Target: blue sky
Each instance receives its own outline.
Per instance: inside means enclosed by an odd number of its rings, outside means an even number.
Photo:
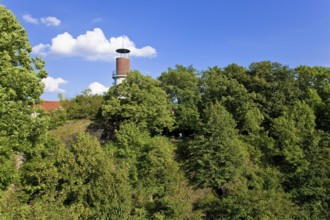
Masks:
[[[294,68],[299,65],[322,66],[330,66],[330,0],[324,0],[175,0],[163,0],[89,1],[59,0],[53,1],[29,0],[2,0],[1,3],[14,13],[17,18],[27,31],[31,45],[34,49],[33,57],[38,54],[44,57],[49,77],[46,82],[47,88],[42,98],[49,100],[57,100],[57,93],[62,93],[66,97],[72,98],[91,86],[95,92],[100,91],[113,84],[112,73],[115,69],[114,48],[121,46],[125,35],[124,44],[133,51],[131,58],[131,67],[155,78],[170,67],[180,64],[186,66],[191,65],[198,70],[203,70],[216,65],[222,68],[233,62],[246,67],[253,62],[266,60],[275,61]]]

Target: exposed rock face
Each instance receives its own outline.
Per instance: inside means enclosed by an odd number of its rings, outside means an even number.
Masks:
[[[19,153],[15,153],[15,165],[17,169],[20,169],[22,167],[24,160],[25,160],[24,155],[23,155]]]

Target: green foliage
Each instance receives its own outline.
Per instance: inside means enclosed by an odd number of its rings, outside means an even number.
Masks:
[[[1,163],[0,170],[0,194],[1,192],[1,191],[6,189],[14,180],[15,176],[14,156],[14,155],[12,151],[9,146],[10,141],[6,138],[2,138],[0,139],[2,142],[0,150],[0,165]]]
[[[153,134],[160,134],[166,129],[171,130],[174,122],[170,103],[165,92],[160,87],[160,83],[150,77],[141,75],[139,72],[135,71],[130,73],[125,81],[118,86],[111,88],[105,97],[105,102],[102,107],[102,117],[100,118],[106,130],[105,136],[113,136],[114,129],[117,129],[122,122],[132,122],[142,129],[147,129]]]
[[[330,103],[330,68],[322,67],[316,67],[300,66],[295,69],[297,77],[297,85],[302,91],[303,97],[313,108],[315,112],[316,118],[316,123],[317,127],[325,131],[329,132],[330,128],[329,124],[330,120]]]
[[[235,192],[234,195],[223,198],[220,198],[215,195],[210,195],[206,197],[198,203],[198,208],[203,209],[206,213],[206,219],[258,219],[262,220],[267,219],[292,219],[296,217],[296,209],[285,194],[272,191],[256,190],[250,190],[243,192]]]
[[[48,115],[50,118],[50,123],[49,129],[55,129],[60,126],[64,124],[67,120],[76,120],[85,119],[94,120],[97,116],[99,112],[103,102],[103,96],[99,95],[92,95],[90,90],[85,90],[82,94],[75,97],[71,99],[67,99],[60,96],[61,107],[48,113]]]
[[[24,199],[26,203],[33,204],[29,214],[30,219],[36,211],[53,207],[57,210],[63,210],[83,219],[96,218],[125,219],[128,217],[130,210],[130,188],[127,184],[127,178],[125,172],[115,167],[112,160],[107,153],[104,152],[96,138],[84,133],[79,133],[71,144],[69,148],[60,143],[53,141],[48,144],[49,146],[45,153],[52,153],[42,158],[36,158],[25,164],[23,171],[22,180],[21,199]],[[45,216],[49,215],[46,213],[41,216]]]
[[[134,209],[132,215],[136,218],[143,216],[148,219],[186,219],[198,216],[200,214],[192,212],[192,200],[191,196],[192,190],[188,187],[183,175],[177,163],[174,159],[174,147],[166,138],[158,136],[152,138],[146,131],[142,131],[131,123],[126,123],[121,125],[119,130],[116,133],[116,142],[109,144],[107,148],[117,159],[118,164],[125,169],[129,171],[130,181],[133,191],[133,199]]]
[[[235,129],[235,122],[232,117],[220,103],[216,102],[215,104],[210,103],[204,111],[205,122],[202,133],[189,143],[187,145],[187,153],[188,157],[186,163],[187,170],[192,181],[200,186],[212,188],[216,190],[220,189],[223,185],[237,176],[240,175],[241,168],[244,163],[244,156],[243,143],[239,140],[237,131]]]
[[[274,151],[275,149],[274,155],[278,161],[274,162],[278,165],[282,165],[280,163],[287,163],[283,168],[287,173],[292,172],[298,172],[302,170],[307,168],[308,162],[305,158],[305,152],[308,153],[310,147],[315,125],[315,117],[313,111],[306,103],[296,102],[292,110],[284,115],[274,119],[273,122],[272,134],[277,142]]]
[[[184,67],[177,64],[176,69],[169,68],[167,72],[163,72],[159,79],[161,83],[163,88],[169,96],[174,106],[175,119],[176,125],[176,133],[183,133],[185,136],[190,135],[198,130],[199,130],[200,124],[199,106],[201,101],[201,88],[200,90],[201,79],[196,76],[196,70],[191,67]]]
[[[55,129],[60,126],[64,124],[68,119],[67,113],[64,109],[60,108],[59,108],[57,109],[56,109],[47,113],[50,119],[49,125],[49,129]]]
[[[266,62],[252,63],[248,70],[233,64],[223,69],[217,67],[211,68],[204,72],[203,79],[203,104],[207,108],[210,102],[220,102],[232,115],[236,122],[221,126],[214,120],[206,124],[209,115],[206,111],[202,114],[205,118],[202,132],[196,136],[193,140],[184,142],[180,150],[186,165],[188,174],[193,183],[203,187],[207,186],[215,189],[212,202],[200,203],[201,209],[205,211],[207,218],[214,219],[220,218],[283,219],[299,218],[312,219],[327,219],[329,214],[327,211],[329,199],[326,195],[329,181],[329,174],[324,164],[328,157],[324,156],[329,148],[324,145],[328,130],[325,122],[327,115],[327,88],[329,80],[326,76],[327,68],[314,67],[316,68],[301,67],[294,70],[276,63]],[[242,161],[245,165],[235,167],[237,172],[221,173],[222,159],[216,155],[226,156],[228,151],[224,147],[217,150],[213,147],[222,142],[231,147],[226,138],[231,136],[225,131],[216,135],[217,139],[210,135],[206,135],[208,130],[216,132],[217,128],[237,128],[239,135],[229,140],[239,140],[241,148]],[[264,172],[271,166],[281,174],[271,177],[277,184],[269,188],[259,181],[268,179],[259,172]],[[251,177],[259,179],[258,184],[251,184]],[[324,130],[326,135],[319,136],[317,128]],[[232,118],[227,116],[222,118],[222,123],[226,124],[225,118]],[[229,155],[233,156],[239,154],[229,151]],[[222,182],[222,187],[218,186],[217,180]],[[261,206],[267,202],[269,206]],[[230,157],[224,160],[230,162]],[[322,156],[316,152],[323,152]]]
[[[227,75],[231,76],[237,74],[241,74],[242,69],[238,67],[234,68],[233,64],[232,66],[229,66],[223,70],[217,67],[210,68],[204,72],[203,76],[204,84],[204,94],[203,101],[204,105],[209,102],[213,102],[217,101],[222,103],[226,108],[233,116],[236,122],[240,132],[249,132],[258,131],[262,128],[259,127],[264,118],[260,113],[254,101],[255,95],[254,93],[250,94],[244,86],[244,85],[239,83],[234,77],[228,77]],[[237,73],[233,71],[239,71]]]
[[[86,90],[80,95],[79,95],[72,99],[61,99],[61,105],[64,109],[66,113],[67,118],[70,119],[95,119],[96,116],[101,107],[103,100],[103,96],[99,95],[95,95],[91,94],[90,90]]]
[[[28,159],[37,152],[44,135],[46,127],[46,120],[41,117],[33,117],[31,116],[34,111],[33,106],[39,101],[39,97],[43,91],[42,78],[46,77],[47,73],[43,70],[44,62],[39,58],[31,60],[29,55],[31,50],[26,33],[22,26],[18,23],[14,15],[3,6],[0,6],[0,159],[1,163],[0,184],[0,189],[4,189],[14,180],[14,152],[25,153]]]
[[[311,141],[305,150],[305,158],[309,163],[308,169],[306,169],[301,172],[288,175],[287,181],[284,187],[289,187],[289,191],[292,196],[302,208],[304,215],[311,219],[328,219],[330,216],[329,209],[330,199],[329,195],[330,183],[330,168],[330,139],[329,133],[321,132],[314,133]]]
[[[34,59],[35,69],[31,64],[31,60],[29,55],[32,50],[25,31],[21,25],[17,21],[13,14],[3,6],[0,6],[0,71],[1,73],[0,78],[1,86],[4,91],[3,91],[6,95],[8,100],[17,101],[21,101],[27,103],[35,103],[39,98],[43,91],[42,85],[39,78],[43,78],[47,75],[43,69],[44,65],[43,61],[39,58]],[[39,72],[37,75],[35,70]]]

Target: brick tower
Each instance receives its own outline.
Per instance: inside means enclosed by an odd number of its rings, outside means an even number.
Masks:
[[[130,54],[130,50],[123,48],[119,49],[117,49],[116,52],[120,54],[120,57],[117,57],[116,60],[116,71],[113,75],[114,83],[115,86],[119,85],[127,76],[127,75],[130,70],[130,60],[128,57],[129,52]]]

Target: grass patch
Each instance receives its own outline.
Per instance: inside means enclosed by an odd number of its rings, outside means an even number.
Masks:
[[[87,132],[88,130],[88,126],[93,122],[90,120],[86,119],[83,119],[79,120],[73,120],[67,121],[62,125],[58,127],[55,129],[48,131],[48,134],[51,136],[56,138],[60,140],[66,144],[68,144],[72,138],[76,134],[80,132]]]

